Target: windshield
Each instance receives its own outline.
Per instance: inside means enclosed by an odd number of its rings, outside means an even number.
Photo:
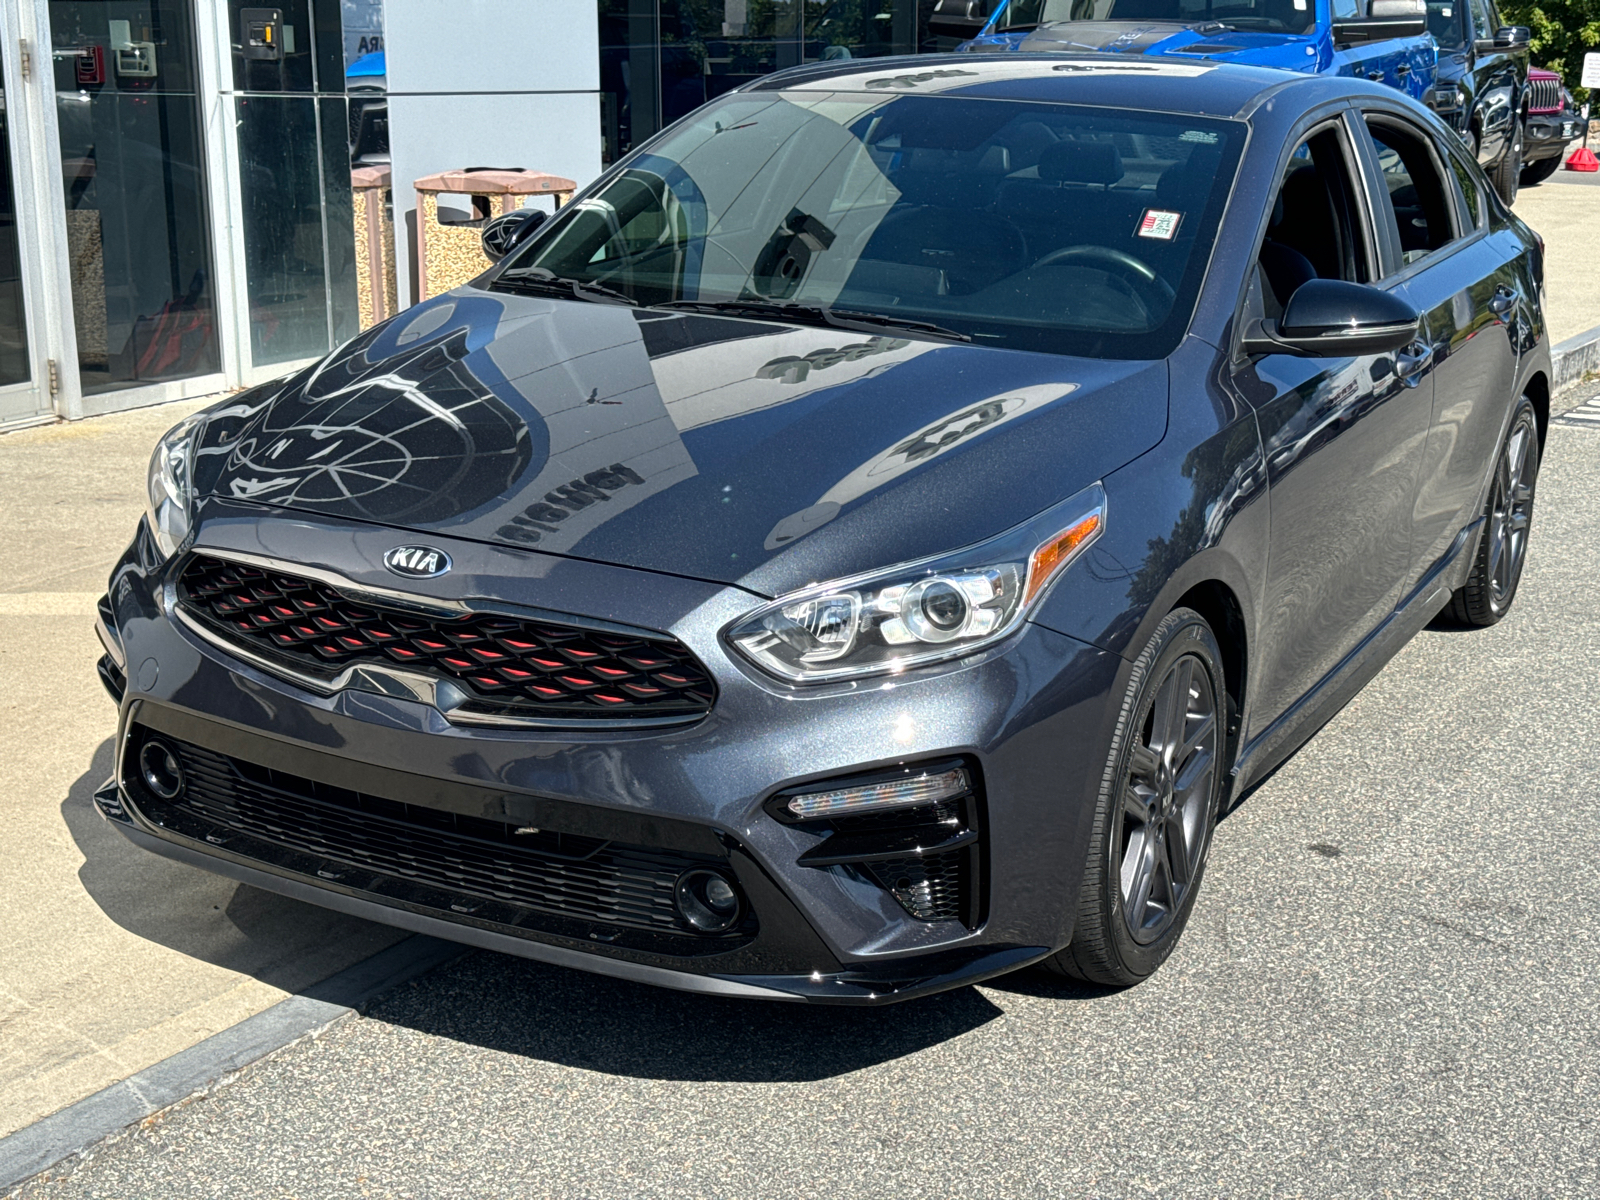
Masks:
[[[811,319],[858,313],[985,345],[1110,358],[1158,358],[1170,352],[1187,325],[1242,141],[1242,123],[1185,116],[962,98],[794,92],[731,95],[703,108],[606,178],[596,192],[564,210],[506,262],[491,286],[550,288],[558,280],[580,301],[743,306],[753,319],[785,319],[772,306],[805,306]]]
[[[1444,2],[1429,0],[1427,7],[1427,30],[1442,48],[1455,48],[1464,44],[1465,37],[1461,7],[1464,0],[1451,0]]]
[[[1218,22],[1240,29],[1303,34],[1310,30],[1315,21],[1314,0],[1010,0],[996,21],[996,31],[1030,29],[1040,24],[1067,21],[1127,20],[1177,22],[1187,24]]]

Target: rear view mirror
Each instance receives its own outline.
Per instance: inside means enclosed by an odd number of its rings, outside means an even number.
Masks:
[[[928,20],[928,32],[934,36],[965,40],[975,37],[987,22],[989,14],[989,0],[938,0]]]
[[[1495,47],[1501,49],[1515,48],[1529,44],[1531,40],[1531,29],[1526,26],[1504,26],[1497,30],[1494,41]]]
[[[484,253],[493,262],[498,262],[525,240],[549,216],[545,211],[537,209],[519,209],[492,219],[485,224],[481,233],[481,242]]]
[[[1417,339],[1419,315],[1409,303],[1390,293],[1371,286],[1317,278],[1304,283],[1292,294],[1280,321],[1265,320],[1254,322],[1242,341],[1245,354],[1288,354],[1306,357],[1335,357],[1387,353],[1401,349]]]
[[[1366,18],[1339,20],[1332,25],[1334,42],[1345,44],[1381,41],[1389,39],[1421,36],[1427,29],[1427,0],[1370,0]]]

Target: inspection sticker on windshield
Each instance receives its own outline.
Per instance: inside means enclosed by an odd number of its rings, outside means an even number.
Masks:
[[[1152,209],[1146,209],[1137,230],[1137,236],[1171,241],[1175,236],[1180,223],[1182,214],[1177,212]]]

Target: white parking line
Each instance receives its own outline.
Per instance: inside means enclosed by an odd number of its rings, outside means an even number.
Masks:
[[[1552,419],[1552,424],[1565,426],[1600,430],[1600,395],[1596,395],[1582,405]]]

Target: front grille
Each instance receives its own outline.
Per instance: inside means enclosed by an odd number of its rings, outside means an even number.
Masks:
[[[140,805],[163,826],[233,850],[232,832],[306,856],[315,866],[301,871],[369,891],[385,890],[370,878],[379,875],[446,895],[438,904],[463,913],[477,912],[477,901],[491,902],[499,922],[535,928],[549,927],[538,915],[566,920],[554,932],[573,934],[572,921],[710,942],[747,939],[753,931],[753,916],[729,934],[706,935],[681,920],[674,899],[676,880],[687,869],[728,866],[724,859],[525,827],[404,803],[320,783],[227,756],[174,738],[161,738],[182,764],[184,783],[178,796],[164,802],[145,789]]]
[[[1533,113],[1559,112],[1562,107],[1562,95],[1561,84],[1558,79],[1529,79],[1529,111]]]
[[[350,663],[392,663],[455,683],[471,696],[467,710],[550,717],[593,718],[603,713],[645,717],[698,715],[709,711],[716,695],[713,681],[691,652],[676,640],[633,638],[552,623],[485,614],[442,619],[391,610],[348,597],[323,582],[198,554],[186,565],[179,582],[184,610],[229,641],[300,673],[330,681]]]

